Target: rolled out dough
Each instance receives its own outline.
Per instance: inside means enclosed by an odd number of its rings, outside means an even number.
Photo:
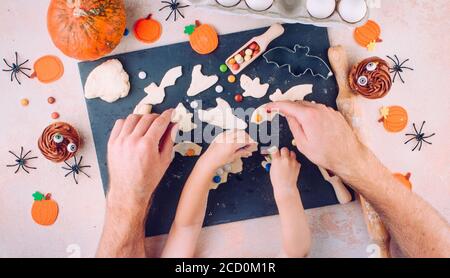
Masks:
[[[216,189],[222,184],[226,183],[228,179],[228,175],[231,174],[237,174],[243,171],[243,162],[240,158],[228,164],[223,166],[222,168],[218,169],[217,173],[221,178],[221,182],[217,183],[212,182],[210,187],[211,191]]]
[[[171,118],[172,123],[177,123],[178,125],[178,129],[184,132],[188,132],[196,128],[197,126],[196,124],[192,122],[193,114],[188,111],[184,106],[182,103],[179,103],[175,109],[172,115],[172,120]]]
[[[153,82],[143,90],[147,93],[147,96],[142,99],[140,104],[150,104],[154,105],[162,103],[165,97],[165,89],[170,86],[173,86],[178,78],[182,76],[182,66],[178,66],[173,68],[166,72],[159,86]]]
[[[305,85],[301,85],[295,86],[289,89],[286,93],[282,94],[281,90],[277,89],[276,92],[269,96],[269,98],[272,102],[281,101],[296,101],[303,100],[305,96],[311,93],[312,93],[313,85],[311,84],[307,84]]]
[[[187,156],[190,157],[195,156],[199,156],[202,150],[202,147],[190,141],[185,141],[175,145],[173,149],[175,151],[174,152],[178,153],[183,156]]]
[[[269,84],[261,84],[260,82],[260,78],[256,77],[255,79],[251,79],[251,78],[244,74],[240,77],[240,82],[241,88],[244,89],[243,97],[248,97],[261,98],[265,96],[269,88]]]
[[[215,84],[216,84],[219,79],[217,75],[213,75],[209,76],[203,75],[201,71],[202,67],[203,66],[199,64],[199,65],[194,66],[192,73],[192,80],[189,88],[187,92],[188,97],[189,96],[195,96],[208,89],[211,87]]]
[[[242,130],[247,128],[247,123],[233,114],[231,106],[227,102],[221,98],[216,98],[217,105],[215,108],[208,110],[198,110],[198,115],[200,120],[209,124],[217,126],[225,130],[230,129],[240,129]]]

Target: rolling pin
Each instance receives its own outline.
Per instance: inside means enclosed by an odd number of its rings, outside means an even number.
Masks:
[[[361,111],[356,102],[356,95],[352,93],[348,83],[348,79],[349,67],[347,55],[345,49],[341,46],[330,47],[328,53],[329,59],[337,81],[339,92],[336,100],[338,109],[343,115],[361,142],[364,142],[363,132],[359,122],[361,118]],[[390,236],[386,228],[378,215],[370,204],[365,200],[363,196],[359,196],[363,213],[368,230],[368,232],[375,244],[379,245],[380,251],[380,257],[385,258],[389,258],[390,256],[389,246],[390,242]]]
[[[340,204],[344,204],[349,203],[352,199],[352,197],[350,193],[342,181],[338,176],[330,174],[327,170],[321,167],[318,167],[321,173],[325,180],[331,184],[335,192],[337,198]]]

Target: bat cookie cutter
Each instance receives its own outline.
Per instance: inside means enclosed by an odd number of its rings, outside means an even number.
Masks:
[[[309,46],[304,46],[296,44],[293,49],[288,48],[283,46],[277,47],[272,48],[262,55],[265,60],[268,64],[275,64],[279,68],[287,67],[289,73],[295,77],[300,77],[304,75],[309,71],[314,77],[319,76],[325,80],[334,75],[331,69],[325,61],[320,57],[309,54],[310,50]],[[313,66],[308,66],[307,68],[303,68],[303,65],[312,63]],[[302,55],[299,57],[297,56]]]

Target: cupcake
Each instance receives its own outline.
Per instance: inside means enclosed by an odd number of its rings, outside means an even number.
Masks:
[[[56,122],[46,127],[38,141],[38,146],[41,152],[47,159],[56,163],[63,162],[73,157],[80,146],[81,140],[79,135],[76,129],[69,124],[62,122]]]
[[[390,74],[390,69],[386,61],[378,57],[372,57],[362,61],[358,64],[353,66],[350,72],[349,79],[349,83],[350,87],[353,91],[358,93],[363,96],[370,99],[376,99],[384,97],[390,90],[392,85],[392,80]]]

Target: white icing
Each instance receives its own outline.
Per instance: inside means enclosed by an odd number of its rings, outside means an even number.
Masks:
[[[244,89],[243,97],[248,97],[261,98],[265,96],[268,90],[269,86],[269,84],[262,84],[260,83],[260,79],[258,77],[252,80],[251,78],[244,74],[242,74],[240,80],[240,85],[242,89]]]
[[[84,88],[86,99],[100,98],[105,101],[110,103],[114,102],[120,98],[124,98],[128,95],[130,88],[129,76],[125,71],[120,61],[116,59],[111,59],[96,67],[89,75]]]
[[[213,75],[209,76],[203,75],[201,71],[202,67],[203,66],[199,64],[199,65],[194,66],[192,73],[192,80],[189,88],[187,92],[188,97],[189,96],[194,96],[208,89],[214,85],[215,84],[216,84],[219,79],[217,75]]]
[[[234,115],[230,106],[226,101],[221,98],[216,98],[217,105],[215,108],[208,110],[199,110],[198,113],[199,119],[203,122],[209,123],[209,124],[217,126],[223,129],[246,129],[247,127],[246,122],[239,118]]]
[[[196,124],[192,122],[193,114],[188,111],[181,102],[178,105],[173,112],[172,117],[172,123],[177,123],[178,125],[178,129],[184,132],[188,132],[196,128],[197,126]]]

